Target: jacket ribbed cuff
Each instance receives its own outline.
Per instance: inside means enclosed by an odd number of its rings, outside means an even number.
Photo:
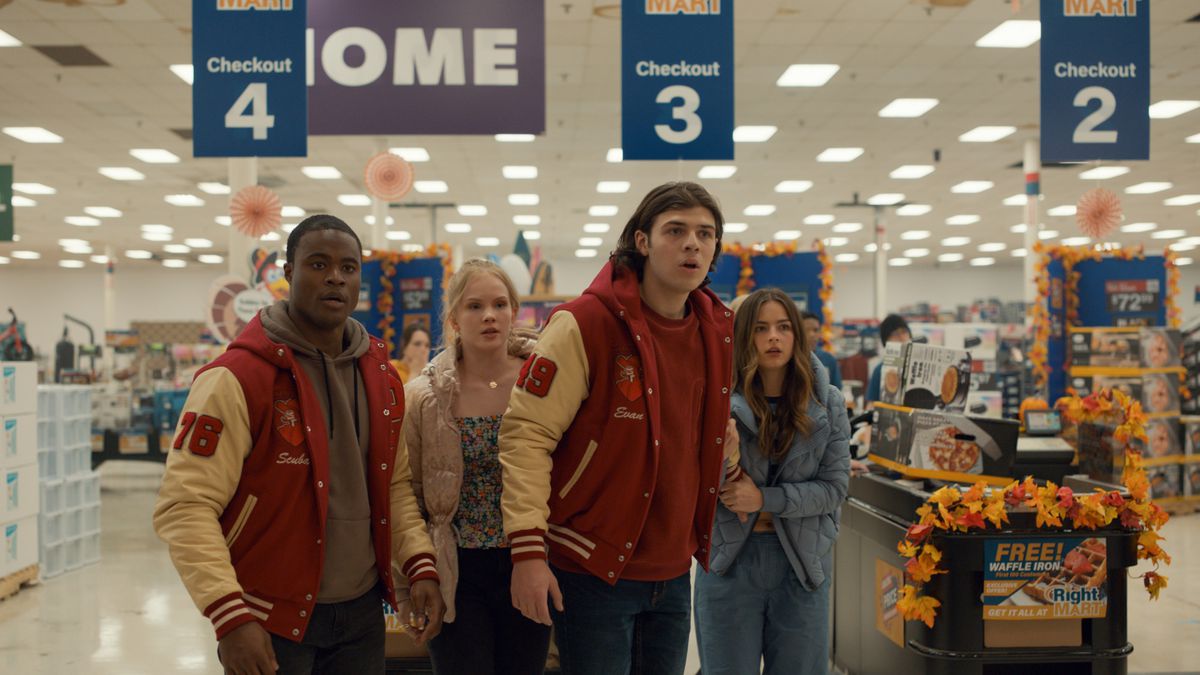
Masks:
[[[403,566],[402,570],[404,574],[408,579],[410,584],[417,581],[430,580],[440,583],[439,575],[436,570],[436,559],[433,555],[426,553],[421,553],[411,557]]]
[[[725,474],[725,483],[735,482],[741,478],[743,474],[743,472],[739,464],[735,464],[731,467],[726,465]]]
[[[230,632],[241,625],[257,620],[251,613],[249,608],[243,599],[241,593],[235,592],[222,597],[212,603],[203,610],[203,614],[212,622],[218,641]]]
[[[783,488],[777,487],[760,487],[763,498],[763,506],[762,511],[769,513],[776,514],[782,512],[786,506],[786,497]]]
[[[537,528],[512,533],[509,538],[511,558],[513,563],[527,560],[548,560],[545,541],[545,531]]]

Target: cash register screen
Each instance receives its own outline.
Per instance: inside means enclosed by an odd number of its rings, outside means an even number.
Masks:
[[[1060,414],[1056,411],[1025,411],[1025,424],[1026,434],[1032,436],[1052,436],[1061,433],[1062,429]]]

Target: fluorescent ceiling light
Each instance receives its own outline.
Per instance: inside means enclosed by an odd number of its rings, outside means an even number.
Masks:
[[[17,47],[22,46],[22,42],[10,34],[0,29],[0,47]]]
[[[164,224],[145,224],[140,227],[142,232],[162,234],[172,234],[174,231],[172,227]]]
[[[1053,239],[1059,237],[1060,233],[1056,230],[1044,229],[1046,230],[1041,230],[1038,234],[1039,239],[1045,240],[1048,239]]]
[[[267,242],[271,242],[280,241],[282,238],[279,232],[269,232],[263,235],[259,239],[259,241]],[[363,255],[369,255],[368,251],[364,250]]]
[[[403,230],[393,230],[385,233],[385,238],[392,241],[407,241],[411,239],[411,233]]]
[[[67,268],[77,269],[85,267],[85,262],[81,260],[67,259],[59,260],[58,264],[60,267]]]
[[[1076,236],[1074,237],[1068,237],[1061,240],[1061,244],[1065,246],[1085,246],[1091,243],[1091,238],[1086,236]]]
[[[340,170],[333,166],[306,166],[301,168],[302,173],[307,177],[316,180],[331,180],[338,179],[342,177]]]
[[[146,163],[159,164],[171,164],[180,162],[180,158],[176,155],[167,150],[159,148],[136,148],[130,150],[130,155]]]
[[[541,222],[541,218],[537,215],[514,215],[512,220],[515,225],[524,226],[538,226]]]
[[[913,216],[919,216],[927,214],[933,209],[929,204],[908,204],[900,207],[896,210],[897,215],[910,217]]]
[[[305,210],[300,207],[292,205],[286,205],[281,208],[280,215],[284,218],[303,218],[306,214]]]
[[[1142,233],[1152,231],[1157,229],[1157,224],[1152,222],[1135,222],[1120,227],[1120,231],[1124,233]]]
[[[617,206],[613,205],[593,205],[589,207],[588,215],[592,217],[609,217],[617,215],[619,210]]]
[[[467,223],[447,223],[444,227],[447,233],[461,234],[470,233],[472,230],[472,226]]]
[[[202,254],[198,256],[198,262],[206,264],[219,264],[224,262],[224,257],[217,254]]]
[[[919,179],[929,175],[936,169],[930,165],[902,165],[891,172],[888,176],[894,179]]]
[[[1017,127],[1007,126],[979,126],[960,135],[957,139],[961,142],[976,143],[984,143],[995,142],[1015,133]]]
[[[165,259],[161,262],[164,267],[177,269],[180,268],[185,268],[187,265],[187,261],[180,259]]]
[[[518,142],[533,142],[536,137],[532,134],[496,134],[494,137],[496,141],[501,142],[513,143]]]
[[[899,267],[910,266],[912,263],[912,259],[903,257],[899,257],[895,258],[888,259],[888,265],[894,267]]]
[[[771,204],[753,204],[748,206],[743,210],[743,214],[747,216],[769,216],[775,213],[776,209],[776,206]]]
[[[488,208],[484,205],[459,205],[456,210],[460,216],[470,217],[477,216],[486,216],[488,213]]]
[[[388,149],[390,153],[398,156],[411,163],[430,162],[430,156],[427,150],[422,147],[396,147]]]
[[[1016,194],[1004,199],[1002,203],[1007,206],[1022,206],[1026,205],[1028,198],[1026,194]]]
[[[808,191],[813,185],[812,181],[804,180],[785,180],[780,182],[775,186],[774,191],[778,193],[802,193]]]
[[[1177,229],[1170,229],[1166,230],[1153,231],[1150,236],[1155,239],[1177,239],[1186,236],[1187,233],[1183,230]]]
[[[769,125],[743,125],[735,128],[733,132],[733,142],[755,143],[766,142],[777,132],[777,127]]]
[[[81,246],[75,246],[63,247],[64,252],[73,255],[91,255],[94,251],[90,245],[85,244]]]
[[[855,253],[840,253],[835,256],[835,262],[842,263],[850,263],[857,262],[860,256]]]
[[[167,244],[163,246],[164,252],[174,254],[186,254],[191,251],[191,247],[183,244]]]
[[[823,150],[817,157],[817,161],[822,162],[849,162],[855,160],[864,153],[864,149],[859,147],[833,147]]]
[[[599,181],[596,188],[598,193],[625,193],[629,191],[631,186],[630,181]]]
[[[1025,223],[1020,223],[1015,225],[1014,225],[1009,228],[1011,233],[1019,234],[1023,234],[1029,229]]]
[[[1077,209],[1075,205],[1068,204],[1066,205],[1061,205],[1053,207],[1047,210],[1047,214],[1051,216],[1068,216],[1075,215]]]
[[[35,200],[19,195],[13,195],[11,200],[14,207],[33,207],[38,204]]]
[[[1174,185],[1169,182],[1151,181],[1149,182],[1144,182],[1127,187],[1124,191],[1128,194],[1151,194],[1171,189]]]
[[[124,255],[126,258],[142,260],[153,258],[153,253],[147,250],[135,249],[125,251]]]
[[[92,216],[99,218],[117,218],[122,216],[122,212],[119,210],[111,207],[103,206],[88,206],[90,207],[85,207],[84,212]]]
[[[1193,264],[1193,259],[1189,257],[1177,257],[1174,262],[1176,266],[1185,266]]]
[[[948,247],[955,247],[964,246],[970,243],[970,238],[963,236],[955,236],[951,237],[948,237],[941,240],[941,245]]]
[[[502,167],[502,174],[504,178],[512,180],[533,179],[537,178],[538,174],[538,167],[529,165],[507,165]]]
[[[807,225],[826,225],[831,223],[836,219],[832,214],[812,214],[807,216],[803,219],[803,223]]]
[[[606,154],[606,161],[613,163],[618,163],[623,161],[623,149],[618,147],[619,148],[610,148]]]
[[[420,193],[432,193],[436,194],[445,193],[449,190],[448,185],[445,181],[437,180],[425,180],[423,181],[414,181],[413,188]]]
[[[280,228],[283,232],[289,234],[298,226],[298,223],[285,223],[280,226]],[[286,243],[285,246],[286,249]]]
[[[915,118],[920,117],[939,104],[939,100],[932,98],[896,98],[878,112],[878,117],[891,118]]]
[[[593,258],[597,256],[597,251],[594,249],[577,249],[575,252],[575,257],[580,258]]]
[[[588,223],[583,226],[583,231],[587,233],[607,233],[610,229],[610,225],[606,223]],[[726,230],[728,231],[729,223],[725,223]]]
[[[369,196],[360,194],[342,194],[337,197],[338,202],[346,206],[371,206],[371,199]]]
[[[916,258],[927,257],[930,253],[929,249],[925,248],[911,248],[903,251],[903,256],[910,258]]]
[[[1010,19],[1003,22],[998,26],[974,42],[977,47],[990,48],[1024,48],[1036,43],[1041,37],[1041,26],[1039,20],[1014,20]]]
[[[196,207],[203,206],[205,202],[197,196],[190,194],[173,194],[164,196],[164,201],[170,204],[181,207]]]
[[[12,258],[27,260],[37,260],[41,258],[41,254],[35,251],[25,250],[15,250],[10,253]]]
[[[500,242],[499,238],[493,237],[478,237],[475,241],[478,246],[485,247],[494,247],[499,246]]]
[[[1176,117],[1200,108],[1200,101],[1192,100],[1164,100],[1155,103],[1149,106],[1149,117],[1153,119],[1167,119]]]
[[[10,263],[11,262],[10,258],[4,256],[0,256],[0,265],[5,265]]]
[[[90,246],[89,242],[85,240],[72,238],[65,238],[56,240],[58,245],[65,248],[78,248]]]
[[[579,239],[579,246],[584,247],[600,247],[603,243],[603,239],[599,237],[583,237]]]
[[[1186,137],[1185,142],[1187,143],[1200,143],[1200,133]]]
[[[824,244],[829,247],[841,247],[846,245],[849,243],[849,239],[845,237],[828,237],[823,240]]]
[[[798,230],[780,230],[775,232],[774,237],[775,240],[786,241],[798,240],[803,234]]]
[[[726,222],[723,227],[723,233],[742,233],[748,230],[748,224],[741,222]]]
[[[894,205],[905,200],[905,195],[902,193],[878,193],[868,198],[868,204],[875,206],[887,206]]]
[[[146,241],[159,242],[168,242],[172,240],[172,235],[168,234],[152,232],[143,232],[140,237]]]
[[[980,216],[973,214],[960,214],[949,217],[944,222],[948,225],[957,226],[970,225],[980,222]]]
[[[54,188],[40,183],[14,182],[12,185],[12,189],[17,192],[21,192],[26,194],[43,195],[53,195],[58,191]]]
[[[876,244],[872,242],[865,245],[863,250],[868,253],[872,253],[876,252],[877,248]],[[889,250],[886,247],[885,250]]]
[[[917,241],[927,239],[932,235],[928,230],[908,230],[900,233],[900,239],[908,241]]]
[[[859,232],[863,229],[863,224],[856,222],[844,222],[834,225],[832,229],[834,232],[844,234]]]
[[[194,84],[194,66],[191,64],[173,64],[169,66],[170,71],[190,86]]]
[[[1173,206],[1188,206],[1200,203],[1200,194],[1189,194],[1185,195],[1181,195],[1164,200],[1164,205]]]
[[[522,235],[526,240],[531,241],[540,240],[541,236],[541,232],[536,230],[530,230],[528,231],[523,231]]]
[[[227,195],[231,193],[231,189],[229,186],[219,182],[202,182],[197,184],[197,187],[202,191],[208,194],[217,195]]]
[[[91,255],[90,260],[94,263],[104,265],[108,263],[109,261],[107,256],[98,254],[96,255]]]
[[[840,66],[833,64],[791,64],[777,80],[776,85],[780,87],[819,87],[825,85],[839,70]]]
[[[221,226],[228,227],[232,225],[232,220],[230,216],[217,216],[214,220],[216,224]]]
[[[1084,171],[1079,174],[1079,178],[1087,180],[1103,180],[1118,177],[1126,174],[1130,172],[1130,168],[1122,166],[1100,166]]]
[[[951,187],[951,192],[959,194],[973,194],[982,192],[990,189],[994,187],[994,183],[990,181],[974,180],[972,181],[963,181]]]
[[[516,206],[537,206],[540,202],[539,194],[527,193],[508,194],[508,204]]]
[[[12,137],[27,143],[35,144],[62,143],[64,138],[41,127],[3,127],[2,132]]]
[[[63,219],[68,224],[80,227],[96,227],[101,225],[101,221],[97,218],[89,216],[69,216]]]
[[[737,167],[732,165],[705,165],[699,170],[698,175],[699,179],[726,179],[731,177],[737,172]]]
[[[964,255],[960,253],[943,253],[936,258],[940,262],[948,263],[959,262],[964,259]]]
[[[211,240],[204,238],[185,238],[184,243],[191,248],[210,248],[214,245]]]
[[[1027,253],[1026,249],[1022,248],[1018,248],[1020,249],[1015,249],[1011,251],[1011,256],[1021,258],[1026,257]]]
[[[101,167],[98,172],[112,180],[129,181],[140,181],[146,178],[141,172],[129,167]]]
[[[979,267],[986,266],[990,266],[995,264],[995,259],[991,257],[978,257],[970,260],[969,263],[972,266]]]
[[[1003,251],[1007,249],[1007,245],[1001,242],[987,242],[989,243],[980,244],[977,248],[980,252],[991,253]]]

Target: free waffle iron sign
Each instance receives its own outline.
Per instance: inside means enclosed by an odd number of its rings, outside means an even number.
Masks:
[[[1107,548],[1104,538],[1041,538],[992,540],[985,544],[984,620],[1042,620],[1072,618],[1100,618],[1105,616],[1107,607]]]

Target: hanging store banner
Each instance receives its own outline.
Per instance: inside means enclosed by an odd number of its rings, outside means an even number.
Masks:
[[[622,0],[622,147],[624,160],[732,160],[734,156],[733,130],[734,114],[733,0]]]
[[[1022,539],[990,539],[985,542],[983,609],[984,620],[1036,620],[1094,618],[1104,618],[1107,608],[1107,547],[1105,538],[1039,538]]]
[[[0,165],[0,241],[13,241],[14,235],[13,190],[13,165]]]
[[[313,0],[309,9],[307,80],[310,90],[310,133],[315,134],[453,134],[542,133],[545,129],[545,8],[542,0],[407,0],[403,2],[381,2],[377,0]]]
[[[307,155],[308,112],[304,75],[306,0],[193,0],[193,154],[197,157],[259,156],[264,157],[303,157]]]
[[[1040,3],[1041,19],[1041,161],[1132,160],[1149,160],[1150,50],[1150,0],[1046,0]]]

